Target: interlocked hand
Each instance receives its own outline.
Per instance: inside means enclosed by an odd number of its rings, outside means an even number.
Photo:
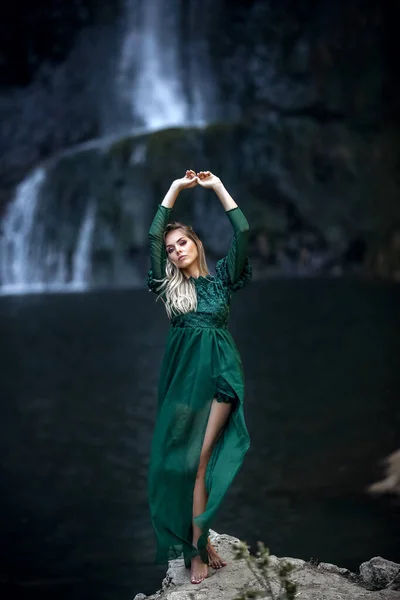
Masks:
[[[209,171],[202,171],[197,173],[192,170],[187,170],[185,175],[183,178],[177,179],[173,182],[174,187],[175,187],[180,191],[184,189],[189,189],[195,187],[196,185],[200,185],[205,188],[214,189],[217,185],[221,183],[220,179]]]
[[[198,183],[198,179],[194,170],[188,170],[187,169],[186,174],[183,178],[178,179],[173,182],[173,185],[177,187],[179,190],[188,189],[195,187]]]
[[[210,171],[202,171],[198,173],[197,172],[197,177],[199,185],[206,188],[210,188],[212,189],[221,182],[219,178],[211,173]]]

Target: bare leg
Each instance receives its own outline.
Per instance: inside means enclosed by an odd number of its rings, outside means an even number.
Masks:
[[[206,430],[200,457],[199,465],[194,488],[193,501],[193,517],[197,516],[206,510],[207,496],[205,482],[205,476],[208,463],[220,435],[229,417],[232,408],[231,404],[219,402],[214,399],[212,403]],[[198,555],[191,560],[191,583],[199,583],[208,576],[208,566],[201,560]],[[202,532],[200,528],[193,522],[193,545],[197,546],[198,540]],[[210,565],[215,567],[215,557],[212,556],[212,546],[209,544]]]

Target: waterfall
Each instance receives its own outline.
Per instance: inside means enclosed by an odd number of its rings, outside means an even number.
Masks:
[[[93,233],[95,224],[96,208],[95,200],[91,199],[88,204],[82,222],[78,237],[76,248],[73,259],[73,272],[71,285],[73,289],[86,289],[90,280],[91,270],[91,252]]]
[[[127,0],[126,28],[124,41],[122,45],[117,84],[120,94],[130,109],[131,117],[135,123],[151,131],[173,126],[202,125],[214,117],[213,113],[212,88],[208,55],[198,18],[194,10],[194,3],[188,2],[184,11],[182,3],[178,0],[140,0]],[[185,41],[181,38],[186,30]]]
[[[40,287],[41,285],[36,258],[40,251],[40,239],[34,239],[32,234],[35,222],[38,205],[39,192],[45,181],[46,175],[44,169],[38,168],[17,187],[14,200],[9,205],[1,225],[1,271],[0,280],[3,292],[24,292],[27,287]]]
[[[90,142],[92,148],[100,150],[110,136],[124,137],[176,126],[203,125],[216,117],[212,80],[206,41],[207,20],[212,18],[208,0],[201,10],[200,20],[195,2],[189,2],[186,6],[179,0],[126,0],[120,46],[116,53],[116,67],[113,81],[102,81],[105,90],[112,89],[121,111],[110,105],[107,125],[99,138]],[[58,290],[83,290],[89,287],[93,270],[91,262],[95,228],[97,200],[90,172],[79,174],[80,182],[78,191],[67,185],[60,187],[55,172],[63,159],[62,155],[51,158],[47,166],[36,168],[17,188],[0,225],[2,234],[0,240],[0,293],[19,293]],[[83,147],[69,148],[65,155],[78,157]],[[112,233],[110,237],[117,249],[119,239]],[[136,234],[138,229],[133,222],[129,229]],[[127,209],[133,216],[144,211]],[[133,190],[136,185],[130,174]],[[133,164],[138,157],[132,156]]]
[[[47,178],[45,169],[37,168],[17,187],[14,200],[10,204],[3,220],[0,242],[1,264],[0,287],[2,294],[14,294],[50,291],[69,291],[87,289],[90,281],[91,245],[95,221],[95,204],[93,200],[89,201],[85,211],[77,238],[71,268],[68,264],[68,253],[62,234],[54,235],[54,226],[45,222],[49,215],[49,207],[41,203]],[[62,215],[51,215],[56,223],[62,222]]]

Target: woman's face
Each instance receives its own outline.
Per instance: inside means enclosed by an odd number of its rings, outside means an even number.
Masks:
[[[174,264],[180,269],[186,269],[198,259],[198,252],[197,247],[194,241],[186,235],[182,229],[178,229],[168,232],[165,238],[166,251],[170,260]]]

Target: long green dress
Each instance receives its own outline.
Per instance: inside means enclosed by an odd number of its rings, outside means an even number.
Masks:
[[[227,256],[216,262],[216,274],[190,278],[197,292],[197,311],[172,316],[160,373],[158,391],[158,413],[152,443],[148,473],[148,494],[151,517],[157,540],[156,563],[163,563],[183,555],[188,567],[193,556],[200,554],[203,561],[208,564],[206,547],[209,530],[217,510],[242,463],[250,442],[243,411],[244,391],[244,379],[241,359],[233,338],[227,328],[232,296],[251,279],[252,271],[247,251],[249,225],[241,209],[237,207],[226,212],[233,227],[233,236]],[[192,545],[192,514],[193,492],[200,455],[213,397],[219,401],[232,402],[233,408],[228,421],[209,461],[206,474],[207,503],[205,512],[195,518],[195,523],[203,531],[196,547]],[[151,265],[147,281],[149,290],[156,293],[160,283],[154,280],[165,278],[166,249],[163,234],[172,210],[159,204],[149,232]]]

